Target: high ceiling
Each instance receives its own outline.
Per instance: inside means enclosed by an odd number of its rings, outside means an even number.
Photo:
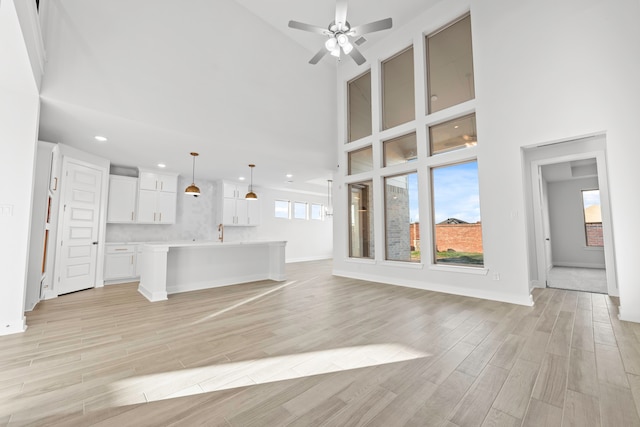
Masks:
[[[306,62],[323,45],[323,36],[289,29],[286,24],[291,19],[325,27],[334,17],[335,2],[330,0],[194,0],[189,2],[112,0],[42,0],[41,7],[47,60],[42,88],[40,140],[64,143],[109,159],[118,166],[157,168],[157,163],[165,163],[168,169],[191,176],[191,151],[200,152],[196,165],[196,179],[235,179],[249,174],[248,163],[255,163],[254,184],[266,186],[324,193],[337,163],[336,146],[336,61],[328,56],[314,67]],[[364,0],[351,0],[347,19],[354,25],[392,17],[396,28],[427,7],[424,0],[400,0],[371,3]],[[385,36],[381,33],[369,35],[361,49],[366,58],[368,48]],[[92,138],[103,134],[109,141],[100,144]]]

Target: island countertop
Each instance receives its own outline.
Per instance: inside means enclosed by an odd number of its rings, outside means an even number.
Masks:
[[[249,241],[227,242],[221,242],[217,240],[180,240],[178,241],[162,241],[144,242],[143,245],[158,248],[167,247],[167,248],[190,247],[232,247],[254,245],[277,244],[286,244],[286,241]]]

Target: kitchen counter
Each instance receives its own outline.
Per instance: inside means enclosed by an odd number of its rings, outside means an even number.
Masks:
[[[172,242],[150,242],[142,244],[142,260],[139,292],[151,301],[166,300],[170,294],[204,289],[262,280],[271,280],[280,281],[285,280],[284,266],[286,241],[221,242],[217,241],[174,241]]]

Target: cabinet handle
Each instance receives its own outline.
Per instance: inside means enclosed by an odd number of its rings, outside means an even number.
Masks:
[[[57,189],[58,182],[58,178],[56,177],[54,177],[54,186],[53,191],[56,191]]]
[[[115,251],[125,251],[128,249],[126,248],[116,248]]]
[[[135,264],[134,263],[134,257],[132,254],[131,259],[131,265]]]
[[[134,218],[134,213],[132,210],[131,215],[131,219],[133,222]]]
[[[163,181],[160,181],[161,186],[160,189],[163,190]]]
[[[159,222],[162,222],[162,214],[160,211],[159,216]]]
[[[158,188],[158,182],[156,179],[155,186],[156,191]]]
[[[154,211],[154,223],[156,220],[156,215],[157,215]]]

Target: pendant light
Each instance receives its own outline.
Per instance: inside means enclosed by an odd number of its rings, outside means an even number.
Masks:
[[[257,200],[257,195],[253,192],[253,188],[252,184],[253,182],[253,168],[256,166],[253,164],[249,164],[250,169],[251,173],[251,178],[250,182],[249,191],[246,195],[245,198],[247,200]]]
[[[196,158],[199,154],[195,152],[191,152],[190,154],[193,158],[192,179],[192,184],[188,186],[185,190],[185,194],[187,195],[191,195],[197,198],[200,194],[200,190],[195,184],[195,160]]]
[[[325,216],[329,217],[333,216],[332,195],[332,180],[327,180],[328,192],[328,202],[326,207],[325,208]]]

